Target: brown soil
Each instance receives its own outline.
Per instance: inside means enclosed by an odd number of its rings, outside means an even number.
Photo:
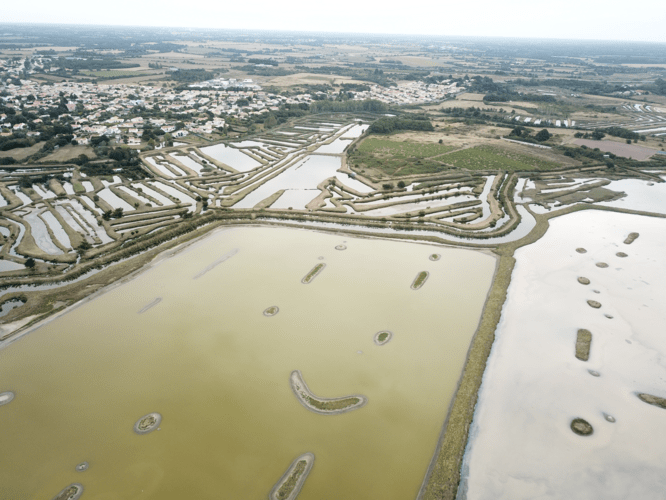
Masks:
[[[576,249],[576,253],[577,252],[582,254],[587,252],[588,251],[584,248],[580,247]]]
[[[584,277],[578,277],[578,282],[584,285],[588,285],[590,284],[590,280],[588,278]]]
[[[601,307],[601,303],[598,302],[593,300],[589,300],[587,301],[588,305],[589,305],[594,308],[599,308]]]
[[[619,252],[615,254],[617,255],[616,256],[623,258],[627,257],[629,255],[623,252]]]
[[[600,262],[596,263],[596,266],[600,268],[605,268],[609,267],[607,263],[603,262]]]

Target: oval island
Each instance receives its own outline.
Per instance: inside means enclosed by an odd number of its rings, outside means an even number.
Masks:
[[[279,310],[278,306],[271,306],[269,307],[263,311],[263,314],[268,317],[270,317],[276,315],[279,311]]]
[[[139,434],[146,434],[151,432],[157,428],[161,422],[162,416],[158,413],[151,413],[142,417],[135,423],[134,428],[135,432]]]
[[[421,288],[430,275],[427,271],[422,271],[417,275],[412,284],[411,287],[414,290]]]
[[[76,500],[82,496],[83,490],[83,485],[75,483],[68,486],[61,491],[58,495],[53,498],[53,500]]]
[[[5,392],[0,393],[0,406],[10,403],[14,398],[15,396],[13,392],[9,391]]]
[[[375,344],[380,345],[378,346],[384,345],[389,342],[392,338],[393,335],[391,331],[385,330],[384,331],[380,331],[375,334],[374,339]]]
[[[301,404],[309,410],[315,413],[326,415],[340,414],[360,408],[366,404],[368,400],[365,396],[359,395],[354,395],[337,398],[328,399],[315,396],[310,390],[303,380],[300,370],[296,370],[291,373],[290,380],[291,386],[294,393]]]

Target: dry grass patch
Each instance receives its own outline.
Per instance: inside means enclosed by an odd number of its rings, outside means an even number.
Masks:
[[[631,232],[624,241],[624,244],[628,244],[627,245],[632,243],[639,237],[639,233],[635,232]]]
[[[589,330],[585,329],[579,329],[577,333],[576,348],[576,358],[583,361],[588,361],[589,357],[592,338],[592,334]]]

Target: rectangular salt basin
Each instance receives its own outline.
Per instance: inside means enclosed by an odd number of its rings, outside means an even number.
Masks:
[[[44,190],[39,186],[33,183],[32,188],[40,197],[44,199],[54,198],[57,196],[52,191],[48,190]]]
[[[94,215],[82,204],[75,200],[70,200],[68,202],[75,211],[87,224],[87,229],[97,235],[98,238],[104,243],[108,243],[114,240],[106,234],[106,232],[103,226],[99,225]],[[87,203],[94,204],[86,197],[84,196],[79,198]],[[96,209],[99,214],[102,210]],[[61,208],[65,207],[58,207]]]
[[[152,182],[152,185],[161,190],[169,195],[174,197],[178,199],[182,203],[186,205],[190,205],[188,211],[194,211],[196,207],[196,200],[177,189],[164,183],[160,182]]]
[[[326,145],[322,145],[314,151],[314,153],[325,154],[343,154],[344,150],[352,141],[351,139],[342,139],[338,138],[331,143]]]
[[[152,202],[148,199],[142,196],[141,195],[138,191],[133,190],[125,186],[119,186],[118,189],[124,192],[143,203],[148,204],[152,204]]]
[[[174,203],[168,198],[152,189],[148,186],[143,184],[135,183],[131,185],[136,189],[141,188],[143,192],[144,192],[149,196],[157,200],[163,206],[173,205]]]
[[[121,208],[125,211],[133,211],[134,207],[130,205],[115,194],[108,188],[106,188],[98,192],[99,197],[105,201],[115,209]]]
[[[45,223],[38,217],[38,211],[35,211],[22,217],[31,227],[31,233],[38,247],[47,254],[56,255],[60,255],[64,252],[58,248],[53,241],[48,233]]]
[[[174,154],[172,157],[176,160],[183,164],[184,166],[188,167],[194,171],[197,175],[201,175],[201,172],[204,166],[195,161],[188,156],[184,156]],[[192,175],[188,172],[186,172],[187,175]]]
[[[411,498],[416,495],[435,449],[495,268],[495,259],[480,252],[286,229],[242,228],[216,232],[172,256],[163,256],[137,276],[26,335],[1,352],[0,379],[25,399],[3,407],[3,451],[13,458],[0,468],[0,482],[21,498],[47,498],[71,483],[74,466],[86,458],[97,465],[94,490],[113,498],[131,498],[142,489],[145,500],[209,498],[211,490],[219,498],[264,498],[296,456],[311,450],[317,462],[298,500],[330,498]],[[315,394],[328,398],[360,393],[368,398],[367,406],[342,415],[324,416],[311,413],[294,398],[288,376],[297,368]],[[162,414],[161,430],[146,436],[136,436],[133,423],[151,411]],[[300,281],[322,255],[327,266],[308,286]],[[417,273],[428,269],[429,279],[418,292],[409,288]],[[392,341],[381,347],[373,342],[376,332],[387,329],[393,332]],[[193,280],[221,257],[235,251],[234,256]],[[277,316],[267,317],[261,313],[272,304],[280,307]],[[137,312],[157,298],[162,300],[142,314]],[[443,255],[438,262],[428,260],[433,251]],[[75,366],[61,361],[76,358]],[[56,446],[65,438],[69,446]],[[35,477],[34,468],[45,471]],[[346,251],[334,249],[344,243]]]
[[[163,165],[158,163],[154,160],[154,157],[147,157],[143,159],[145,160],[150,164],[159,172],[165,176],[165,177],[172,178],[176,177],[176,175]]]
[[[54,234],[55,238],[66,248],[71,248],[71,243],[69,237],[60,223],[53,214],[49,211],[44,211],[41,215],[44,220],[48,225]]]
[[[282,194],[278,200],[271,205],[271,208],[282,209],[287,209],[290,207],[304,207],[321,193],[319,190],[307,189],[288,189]]]
[[[306,158],[292,166],[276,177],[266,182],[237,203],[234,207],[239,208],[251,208],[261,201],[282,189],[314,189],[327,178],[334,177],[341,183],[361,192],[370,192],[372,189],[358,181],[336,171],[341,167],[341,159],[337,157],[320,156],[314,155]],[[297,208],[304,208],[303,206]]]
[[[565,498],[620,498],[661,499],[666,486],[663,465],[666,461],[666,436],[663,432],[664,410],[642,402],[636,393],[664,396],[663,361],[666,351],[663,339],[663,326],[666,322],[664,247],[666,243],[666,220],[652,217],[587,210],[551,219],[548,231],[540,241],[516,251],[516,264],[480,392],[464,462],[460,495],[469,500],[494,498],[559,500]],[[583,327],[592,333],[590,356],[586,362],[575,357],[576,332]],[[574,418],[583,418],[593,427],[593,434],[584,437],[573,433],[570,426]],[[622,243],[631,231],[641,234],[631,245]],[[587,300],[599,301],[599,309],[588,306]],[[578,283],[581,276],[590,280],[589,286]],[[597,267],[603,261],[609,267]]]
[[[200,148],[201,152],[240,172],[246,172],[262,165],[260,163],[238,149],[226,146],[225,144],[219,144],[217,145]]]

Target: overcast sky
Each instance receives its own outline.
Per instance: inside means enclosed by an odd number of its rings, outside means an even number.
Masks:
[[[247,1],[165,0],[147,2],[138,0],[118,0],[107,2],[84,0],[32,0],[20,2],[4,2],[1,12],[0,21],[23,22],[221,28],[415,34],[616,40],[666,42],[666,3],[662,0],[548,0],[414,0],[398,2],[345,0],[327,1],[288,0],[284,1],[264,0]]]

